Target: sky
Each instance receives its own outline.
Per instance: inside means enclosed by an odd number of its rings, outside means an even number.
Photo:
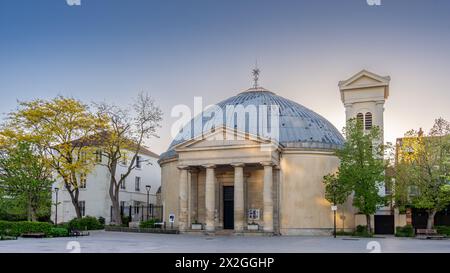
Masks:
[[[377,74],[391,76],[390,95],[385,105],[385,141],[393,141],[411,128],[429,130],[436,117],[450,118],[450,0],[381,0],[381,6],[369,6],[366,0],[281,0],[277,1],[255,0],[81,0],[81,6],[70,6],[63,0],[0,0],[0,111],[2,115],[15,109],[18,100],[49,99],[58,95],[71,96],[85,102],[104,101],[123,106],[129,105],[140,91],[148,92],[164,112],[162,127],[158,131],[160,138],[148,140],[147,145],[156,153],[164,153],[172,140],[170,133],[171,127],[176,118],[170,116],[174,105],[183,104],[193,107],[195,96],[201,96],[205,105],[216,103],[252,86],[251,71],[257,61],[261,71],[260,84],[279,95],[299,103],[322,115],[341,130],[345,122],[345,112],[340,98],[338,83],[365,68]]]

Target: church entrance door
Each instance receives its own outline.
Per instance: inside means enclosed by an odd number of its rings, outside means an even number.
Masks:
[[[223,210],[223,218],[224,216],[223,223],[223,228],[226,229],[234,229],[234,187],[232,186],[224,186],[223,189],[223,203],[224,201]]]

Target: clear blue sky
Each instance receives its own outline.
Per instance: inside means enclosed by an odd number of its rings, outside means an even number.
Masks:
[[[160,0],[81,0],[81,6],[68,6],[65,0],[0,0],[0,112],[5,113],[15,108],[17,99],[50,98],[60,94],[78,98],[86,102],[104,100],[119,104],[128,104],[139,91],[146,91],[154,97],[166,115],[160,133],[161,139],[148,142],[154,152],[163,152],[170,143],[170,128],[174,119],[170,117],[170,109],[177,104],[193,105],[193,96],[203,96],[205,104],[212,104],[235,94],[251,85],[250,72],[257,58],[261,69],[261,85],[280,95],[298,102],[326,117],[340,130],[344,124],[344,109],[340,100],[337,83],[364,68],[379,74],[392,76],[391,95],[386,104],[385,120],[386,140],[392,141],[409,129],[421,127],[428,130],[435,117],[450,118],[450,0],[382,0],[382,7],[367,6],[366,0],[313,0],[305,1],[221,0]]]

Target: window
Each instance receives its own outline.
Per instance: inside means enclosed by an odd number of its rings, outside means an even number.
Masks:
[[[141,177],[136,176],[135,179],[135,191],[139,191],[138,192],[140,191],[140,187]]]
[[[80,160],[82,164],[86,164],[87,162],[87,156],[85,151],[84,151],[80,153],[79,162]]]
[[[362,127],[364,124],[364,115],[362,113],[358,113],[356,117],[357,119],[357,123],[359,123]]]
[[[84,189],[86,188],[87,178],[86,174],[85,173],[81,173],[83,174],[80,174],[80,183],[79,187],[80,189]]]
[[[123,174],[121,174],[121,178],[122,182],[120,186],[121,189],[126,189],[126,182],[125,175]]]
[[[140,169],[141,167],[141,160],[140,156],[136,156],[136,168]]]
[[[410,185],[408,189],[410,197],[411,196],[417,196],[419,194],[419,190],[417,186],[415,185]]]
[[[125,208],[125,201],[120,201],[120,210],[122,215],[123,215]]]
[[[102,152],[101,150],[97,150],[95,153],[95,157],[96,163],[101,163],[102,161]]]
[[[85,209],[86,211],[85,201],[79,201],[78,204],[78,206],[80,210],[81,216],[85,216]]]
[[[368,130],[372,129],[372,113],[368,112],[365,115],[365,129]]]
[[[120,163],[123,165],[127,165],[127,158],[125,154],[123,155],[122,155]]]
[[[135,215],[139,214],[140,210],[140,203],[136,201],[134,201],[134,213]]]

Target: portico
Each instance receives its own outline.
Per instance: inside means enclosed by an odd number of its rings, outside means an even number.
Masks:
[[[220,140],[208,138],[183,144],[175,148],[179,156],[178,160],[179,180],[179,196],[178,225],[181,232],[190,231],[192,223],[201,223],[204,231],[211,232],[224,229],[231,229],[238,233],[248,231],[248,223],[257,224],[261,232],[274,233],[274,205],[277,193],[275,192],[278,172],[276,168],[278,164],[278,151],[275,144],[266,143],[261,139],[253,139],[247,135],[247,137],[238,142],[225,139]],[[216,136],[223,132],[213,132],[210,137]]]

